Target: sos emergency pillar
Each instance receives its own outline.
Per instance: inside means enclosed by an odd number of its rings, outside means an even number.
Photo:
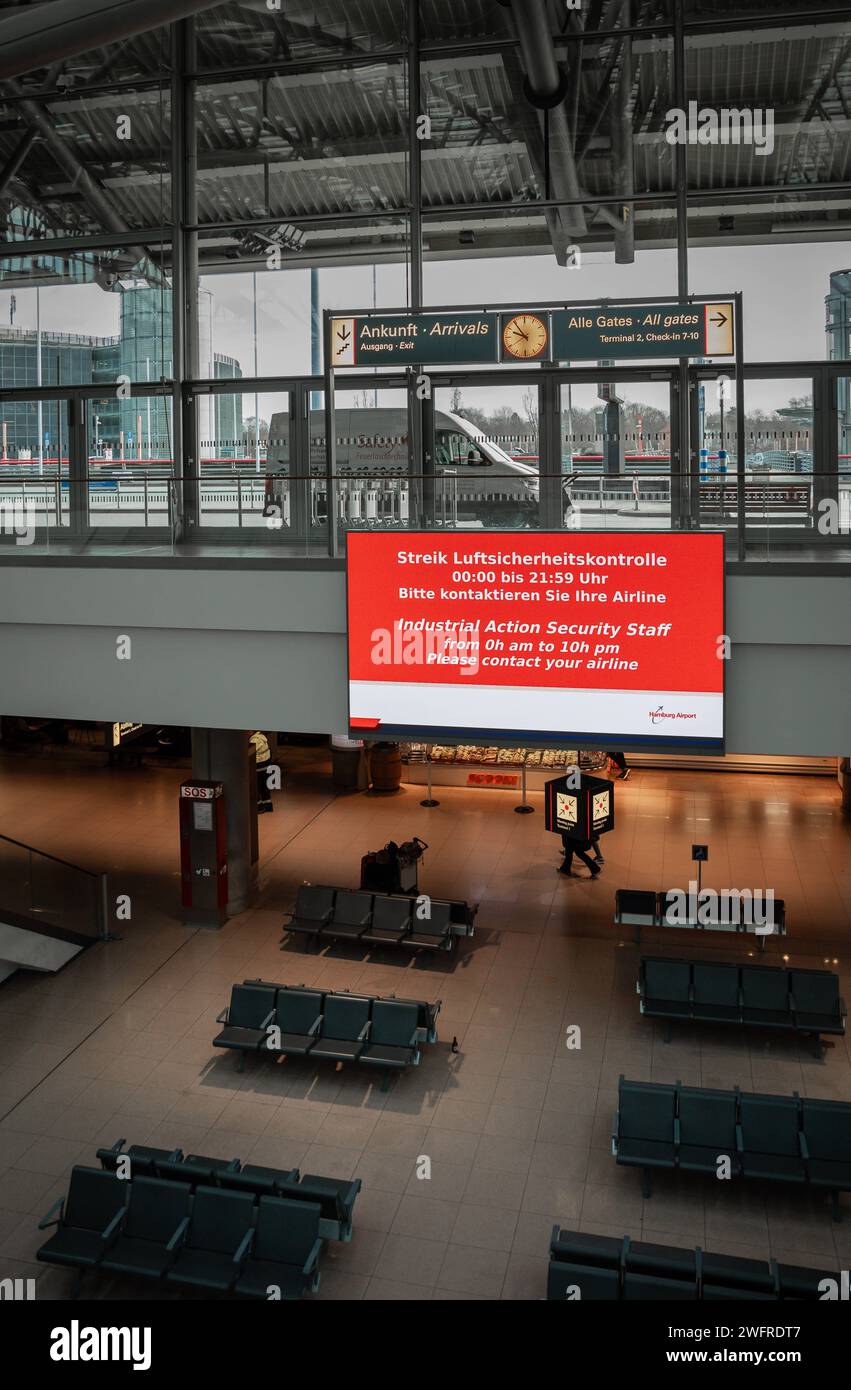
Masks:
[[[228,889],[227,829],[224,787],[220,781],[188,780],[181,784],[179,809],[182,913],[185,921],[194,925],[220,927],[227,919]]]
[[[229,918],[243,911],[251,904],[256,887],[258,870],[257,810],[257,789],[254,750],[247,730],[192,729],[192,781],[220,783],[224,789],[228,899],[227,910]]]

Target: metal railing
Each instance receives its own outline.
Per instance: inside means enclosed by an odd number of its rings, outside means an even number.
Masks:
[[[0,834],[0,922],[4,911],[30,920],[36,927],[41,924],[92,939],[105,938],[105,892],[106,876],[85,869]]]
[[[575,530],[611,529],[722,528],[732,533],[742,529],[758,543],[806,538],[813,543],[851,537],[851,473],[794,473],[765,470],[681,476],[662,471],[615,474],[575,473],[559,478],[460,465],[427,474],[412,474],[398,466],[339,469],[334,477],[329,509],[328,481],[323,468],[293,474],[284,467],[270,473],[237,472],[215,466],[206,472],[202,463],[200,476],[174,477],[162,467],[102,470],[79,485],[64,475],[45,477],[0,468],[0,541],[28,529],[41,542],[69,527],[74,507],[84,511],[89,528],[179,532],[180,483],[198,497],[191,529],[199,539],[205,531],[250,533],[269,542],[303,536],[319,543],[333,513],[340,531],[360,529],[537,529],[542,523],[541,495],[550,496],[549,523]],[[561,495],[560,517],[553,518],[553,489]]]

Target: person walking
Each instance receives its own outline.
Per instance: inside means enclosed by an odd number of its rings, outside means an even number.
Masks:
[[[615,766],[619,771],[619,776],[621,780],[626,780],[630,774],[630,770],[627,766],[624,753],[620,751],[618,752],[608,752],[607,756],[611,765]]]
[[[271,763],[271,752],[268,740],[264,733],[256,730],[250,737],[250,743],[254,745],[256,752],[256,774],[257,804],[258,814],[270,812],[274,809],[268,784],[268,770]]]
[[[593,835],[590,840],[591,852],[599,865],[605,864],[605,860],[600,848],[600,843],[599,836]]]
[[[588,852],[592,847],[592,841],[576,839],[563,832],[562,839],[564,850],[564,861],[557,871],[562,876],[571,876],[574,853],[588,868],[592,878],[598,877],[602,871],[590,858]]]

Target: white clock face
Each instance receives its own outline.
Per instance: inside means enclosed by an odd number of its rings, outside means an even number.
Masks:
[[[503,344],[507,353],[519,359],[531,359],[539,356],[545,351],[548,341],[548,330],[546,324],[536,315],[525,313],[516,315],[506,322],[503,332]]]

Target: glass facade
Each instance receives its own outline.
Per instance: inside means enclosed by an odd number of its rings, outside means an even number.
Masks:
[[[442,0],[332,0],[319,6],[228,2],[183,22],[12,80],[0,99],[0,220],[8,250],[0,272],[0,390],[15,393],[56,386],[85,390],[89,450],[102,461],[169,462],[188,485],[179,507],[182,535],[214,512],[204,503],[205,470],[218,463],[256,475],[261,396],[277,394],[312,423],[291,437],[289,466],[311,476],[317,464],[307,440],[323,387],[322,312],[503,304],[578,304],[742,292],[748,429],[736,466],[750,471],[775,458],[779,472],[801,468],[835,491],[836,440],[847,436],[848,289],[851,152],[846,136],[851,57],[838,3],[754,2],[645,0],[578,6]],[[730,461],[733,412],[717,422],[704,401],[711,363],[659,357],[657,382],[624,376],[617,357],[598,365],[560,361],[502,373],[500,387],[448,362],[434,387],[443,401],[459,396],[487,436],[522,435],[535,467],[554,476],[608,431],[623,443],[621,467],[639,457],[682,476],[682,494],[697,497],[701,461],[716,448]],[[406,395],[393,429],[404,441],[410,475],[423,477],[431,466],[435,405],[417,406],[414,383],[398,374],[385,388]],[[24,398],[4,402],[10,454],[46,446]],[[701,507],[677,500],[679,482],[665,493],[672,526],[693,521]],[[560,430],[531,430],[529,395],[542,417],[559,418],[558,400],[573,402]],[[596,387],[615,382],[624,404],[617,420]],[[232,395],[206,389],[224,377],[258,383]],[[362,402],[379,393],[372,371],[350,387]],[[559,511],[541,488],[539,522]],[[804,528],[814,532],[816,492]]]

